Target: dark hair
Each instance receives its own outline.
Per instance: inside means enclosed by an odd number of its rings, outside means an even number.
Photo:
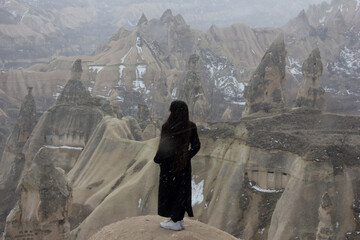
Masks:
[[[166,144],[170,145],[167,148],[171,149],[173,157],[172,162],[173,166],[178,170],[182,170],[186,166],[187,160],[187,154],[190,142],[190,126],[188,106],[184,101],[176,100],[171,103],[170,108],[170,114],[167,120],[162,127],[161,139],[160,144]]]

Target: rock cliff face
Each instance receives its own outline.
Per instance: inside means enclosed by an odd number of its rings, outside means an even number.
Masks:
[[[282,113],[256,113],[232,124],[223,123],[198,125],[202,146],[198,155],[192,160],[193,172],[192,186],[193,190],[192,202],[197,219],[244,239],[298,239],[315,238],[321,228],[330,228],[328,217],[329,208],[325,206],[328,198],[323,196],[326,192],[332,203],[331,218],[334,239],[343,239],[345,235],[357,231],[358,227],[354,218],[357,210],[352,206],[358,195],[357,178],[359,169],[358,158],[360,153],[358,132],[360,128],[358,117],[323,113],[318,110],[305,108],[298,108],[293,110],[283,109]],[[95,231],[110,223],[132,216],[151,214],[156,214],[157,204],[157,189],[159,169],[152,161],[159,139],[152,139],[142,142],[129,140],[129,135],[124,135],[124,130],[115,126],[123,126],[110,118],[99,127],[103,129],[101,134],[94,134],[90,142],[69,174],[74,190],[74,203],[83,220],[77,220],[72,235],[78,239],[88,239]]]
[[[9,139],[7,148],[0,163],[1,192],[8,196],[2,199],[1,210],[1,224],[3,224],[6,216],[16,200],[17,197],[14,191],[20,180],[22,175],[31,167],[33,160],[39,149],[43,147],[52,153],[48,160],[53,162],[55,166],[63,169],[67,172],[72,168],[82,150],[88,141],[92,133],[105,115],[116,116],[113,109],[107,101],[100,99],[92,98],[85,88],[80,80],[70,79],[55,105],[43,114],[35,126],[35,109],[34,100],[30,91],[24,102],[17,126]],[[80,77],[81,61],[75,61],[72,76]]]
[[[285,77],[285,67],[286,63],[285,60],[286,54],[283,36],[279,36],[272,44],[265,54],[258,67],[255,71],[250,80],[248,85],[245,90],[246,106],[243,115],[251,114],[263,110],[267,112],[274,108],[279,108],[284,107],[285,101],[284,93]]]
[[[70,239],[70,225],[68,220],[70,213],[72,196],[71,195],[71,188],[64,171],[56,168],[50,159],[51,152],[47,148],[42,148],[36,155],[30,168],[24,175],[19,185],[20,191],[20,198],[13,209],[7,217],[5,230],[3,240],[23,239],[46,240],[51,240],[55,239],[64,240]]]
[[[312,51],[308,59],[304,63],[302,67],[302,72],[304,80],[299,90],[296,101],[296,106],[300,107],[302,106],[306,106],[322,110],[325,110],[326,106],[325,97],[324,95],[325,93],[324,89],[321,87],[319,78],[321,77],[323,70],[323,66],[321,60],[320,52],[318,48]]]

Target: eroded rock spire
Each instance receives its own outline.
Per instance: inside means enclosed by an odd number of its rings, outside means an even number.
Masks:
[[[326,106],[325,97],[324,99],[325,92],[323,88],[321,87],[319,78],[321,77],[323,71],[323,67],[321,59],[319,48],[315,48],[308,57],[303,64],[302,68],[302,72],[304,79],[298,93],[296,100],[296,106],[298,107],[305,106],[314,108],[322,110],[325,110]]]
[[[81,78],[82,70],[81,59],[77,59],[73,64],[72,66],[71,73],[71,79],[68,81],[59,97],[57,100],[56,104],[83,104],[87,102],[91,97],[90,93],[88,91],[80,80]]]
[[[209,116],[209,105],[204,93],[199,75],[197,71],[197,64],[199,60],[199,56],[196,54],[192,54],[189,59],[188,64],[188,70],[185,78],[183,83],[183,87],[179,97],[183,100],[188,104],[189,110],[191,116],[194,121],[203,122],[207,121]]]
[[[21,197],[13,209],[7,217],[6,226],[4,234],[4,239],[40,239],[49,240],[54,239],[65,240],[70,239],[70,225],[68,220],[70,212],[72,197],[70,184],[64,172],[60,168],[55,168],[53,163],[50,161],[51,151],[45,148],[41,148],[35,157],[30,169],[24,175],[20,183],[20,193]]]
[[[245,90],[246,106],[243,115],[251,114],[263,110],[267,112],[274,108],[284,107],[285,98],[284,96],[285,72],[285,66],[286,64],[285,59],[286,53],[284,39],[283,35],[280,35],[271,45],[263,57],[259,65],[253,74]]]
[[[36,123],[36,106],[34,98],[32,95],[32,87],[28,87],[28,93],[25,97],[23,102],[21,106],[18,121],[15,130],[19,131],[18,132],[18,141],[23,143],[26,142],[30,135]]]

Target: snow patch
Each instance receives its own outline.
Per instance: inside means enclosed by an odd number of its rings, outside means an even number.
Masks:
[[[300,75],[302,74],[301,69],[302,66],[300,64],[298,60],[291,57],[288,57],[289,64],[288,68],[290,72],[294,75]]]
[[[331,6],[331,8],[327,10],[326,9],[326,13],[331,13],[333,10],[333,6]],[[360,1],[360,0],[357,0],[359,1]]]
[[[143,48],[142,50],[141,43],[142,41],[140,37],[137,37],[136,42],[136,46],[138,53],[143,61],[144,59],[144,58],[142,54],[143,52]]]
[[[172,97],[173,99],[177,99],[176,94],[177,96],[177,88],[174,88],[172,91]]]
[[[45,148],[52,149],[66,149],[79,150],[83,150],[83,147],[79,147],[67,146],[63,145],[65,146],[60,146],[48,145],[44,145]]]
[[[60,93],[57,93],[53,94],[53,96],[56,100],[61,94]]]
[[[357,0],[356,8],[355,11],[358,11],[360,7],[360,0]]]
[[[119,65],[119,77],[118,86],[122,85],[121,84],[122,77],[123,73],[123,71],[126,67],[123,65]]]
[[[333,63],[332,62],[331,70],[337,73],[338,74],[342,74],[350,76],[354,78],[359,79],[360,77],[358,73],[358,69],[360,68],[360,60],[359,53],[360,55],[360,50],[353,50],[346,47],[348,46],[344,46],[340,51],[340,55],[337,61]]]
[[[138,203],[138,208],[142,207],[141,206],[142,200],[143,199],[139,198]]]
[[[339,12],[343,12],[343,4],[340,4],[338,7],[338,9],[341,11]]]
[[[192,206],[194,206],[196,204],[201,204],[203,202],[204,198],[203,194],[204,180],[200,181],[197,185],[194,178],[196,176],[194,176],[191,183],[192,183]]]
[[[319,20],[320,25],[321,24],[324,24],[326,19],[326,16],[325,16]]]
[[[136,78],[138,79],[142,79],[144,74],[146,73],[146,65],[138,65],[136,68]]]
[[[88,87],[88,90],[91,94],[93,89],[92,87]]]
[[[259,186],[254,184],[251,182],[250,181],[250,185],[252,188],[253,189],[259,192],[268,193],[276,193],[283,192],[283,189],[264,189]]]
[[[119,96],[117,96],[116,99],[116,101],[124,102],[124,98]]]
[[[126,58],[130,53],[133,48],[132,46],[129,51],[121,58],[121,63],[125,63],[124,62]]]
[[[103,70],[104,66],[97,66],[93,65],[95,66],[90,66],[88,67],[89,71],[98,73],[99,72]]]

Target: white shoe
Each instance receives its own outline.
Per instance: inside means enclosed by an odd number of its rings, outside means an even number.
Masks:
[[[162,225],[160,224],[165,224],[171,221],[171,219],[163,221],[159,224]]]
[[[164,221],[160,223],[160,226],[163,228],[172,230],[177,231],[183,230],[182,229],[182,225],[181,227],[180,221],[174,222],[171,220],[167,220],[169,221]]]
[[[180,220],[182,221],[179,221],[182,228],[183,230],[184,228],[184,220]]]

